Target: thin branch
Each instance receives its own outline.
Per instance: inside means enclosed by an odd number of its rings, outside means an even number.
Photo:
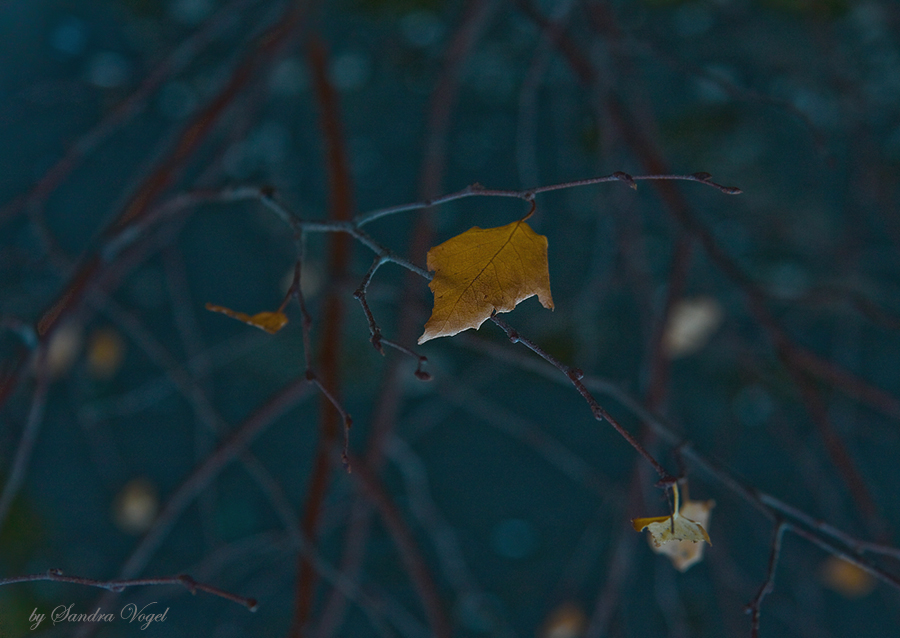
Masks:
[[[388,250],[359,230],[359,226],[382,216],[406,210],[426,208],[464,197],[475,195],[513,197],[532,202],[537,193],[579,186],[615,181],[622,181],[634,187],[636,180],[683,180],[704,183],[728,194],[737,194],[741,192],[739,188],[722,186],[711,181],[709,173],[698,173],[691,175],[661,175],[631,176],[621,171],[608,176],[593,178],[521,191],[488,190],[476,184],[456,193],[423,202],[377,211],[357,218],[350,223],[337,220],[330,222],[307,222],[299,219],[283,206],[276,203],[270,193],[259,192],[268,206],[274,207],[278,215],[296,229],[299,225],[304,231],[337,232],[347,232],[367,244],[378,255],[354,295],[360,301],[368,321],[373,345],[381,352],[380,345],[388,343],[380,336],[380,331],[364,298],[365,292],[376,270],[386,261],[393,261],[430,280],[431,274],[391,256]],[[600,406],[580,380],[583,373],[579,370],[569,367],[547,353],[533,342],[519,334],[494,314],[490,319],[505,331],[511,342],[520,342],[563,372],[587,402],[596,419],[610,423],[628,443],[652,465],[660,477],[662,486],[667,486],[675,480],[637,440]],[[421,378],[424,373],[421,369],[422,358],[419,358],[420,366],[415,373]],[[397,348],[418,358],[416,354],[401,346]]]
[[[782,544],[782,538],[787,526],[782,522],[778,522],[773,533],[772,539],[766,579],[755,597],[746,607],[746,612],[751,614],[751,638],[758,638],[761,607],[764,598],[774,590],[774,581],[777,565],[780,555]]]
[[[360,303],[367,320],[370,333],[370,340],[373,346],[380,354],[384,355],[383,346],[388,346],[415,359],[418,364],[414,375],[421,380],[431,380],[431,375],[422,368],[427,361],[427,357],[419,354],[407,347],[390,340],[384,338],[380,329],[369,306],[366,295],[367,289],[376,270],[390,259],[383,253],[376,258],[353,295]]]
[[[383,217],[407,211],[426,209],[461,199],[474,196],[515,198],[531,202],[537,194],[559,190],[611,182],[623,182],[636,189],[636,182],[646,180],[650,181],[671,180],[698,182],[712,187],[726,194],[733,195],[742,193],[741,188],[725,186],[712,181],[709,173],[702,172],[685,175],[657,174],[633,176],[623,172],[615,172],[610,175],[566,182],[520,190],[506,190],[488,189],[476,183],[456,192],[427,200],[380,209],[359,215],[354,220],[355,227],[360,227]]]
[[[253,4],[259,0],[234,0],[210,17],[199,29],[184,40],[155,67],[148,74],[135,91],[114,107],[104,119],[74,142],[67,151],[35,184],[28,193],[0,209],[0,225],[25,208],[32,209],[41,207],[54,190],[82,163],[84,159],[122,126],[145,109],[148,101],[164,82],[177,75],[197,58],[209,44],[216,41],[232,24],[236,13]]]
[[[352,418],[342,405],[337,399],[315,375],[312,371],[307,371],[306,378],[314,385],[315,385],[323,396],[339,414],[343,422],[344,439],[345,439],[342,455],[342,462],[348,473],[351,471],[348,454],[349,450],[349,433],[352,426]]]
[[[507,323],[500,319],[493,313],[489,319],[503,330],[512,343],[520,343],[558,369],[572,384],[585,400],[597,420],[607,422],[642,456],[653,466],[660,478],[660,485],[666,487],[676,481],[647,450],[596,401],[582,381],[583,372],[579,369],[568,366],[552,356],[531,340],[521,335]]]
[[[507,324],[493,314],[490,319],[502,329],[513,343],[520,342],[563,372],[587,402],[596,419],[610,423],[628,443],[652,465],[660,477],[662,485],[667,485],[675,481],[654,457],[626,430],[600,406],[580,380],[583,373],[562,363],[530,340],[521,336]],[[726,188],[709,181],[710,177],[708,173],[700,173],[688,176],[658,175],[633,177],[620,172],[610,176],[572,182],[562,185],[543,187],[530,191],[490,191],[477,186],[459,191],[467,196],[475,194],[517,197],[531,202],[535,193],[560,188],[614,181],[624,181],[633,185],[635,179],[687,179],[709,184],[721,189]],[[382,342],[380,332],[368,307],[364,300],[364,291],[376,271],[387,257],[381,253],[370,268],[354,296],[360,300],[368,320],[374,344],[377,350]],[[353,226],[360,225],[358,221],[350,226],[333,227],[327,230],[353,233]],[[446,202],[453,195],[433,200],[422,208]],[[430,280],[432,276],[428,273],[418,273]],[[736,194],[740,189],[729,189]],[[382,209],[382,215],[387,214],[387,209]]]
[[[677,455],[688,461],[731,492],[748,503],[774,523],[783,522],[794,533],[815,544],[830,554],[844,559],[900,591],[900,577],[884,570],[865,557],[866,553],[900,558],[900,549],[861,540],[814,517],[772,495],[747,485],[719,463],[696,448],[692,443],[685,441],[663,417],[652,412],[614,383],[586,375],[582,380],[586,387],[611,397],[650,426],[659,437],[677,450]],[[503,360],[538,374],[559,384],[568,384],[554,370],[529,357],[481,340],[459,340],[484,351],[496,360]]]
[[[382,340],[381,331],[376,322],[373,314],[366,300],[366,292],[371,280],[378,268],[384,264],[386,260],[383,256],[379,255],[374,261],[356,290],[353,295],[360,303],[368,323],[370,334],[370,340],[376,351],[383,355],[384,353],[381,341]]]
[[[302,237],[308,232],[347,233],[375,252],[376,257],[354,294],[360,303],[367,320],[372,344],[383,355],[383,346],[387,345],[417,360],[416,376],[426,381],[431,376],[421,368],[426,358],[407,347],[383,337],[365,296],[366,292],[376,271],[384,264],[391,261],[430,281],[432,277],[431,273],[389,250],[363,230],[362,226],[378,218],[410,210],[421,210],[470,196],[493,196],[517,198],[534,204],[534,195],[555,190],[618,181],[636,188],[636,182],[642,180],[677,180],[699,182],[713,187],[727,194],[737,194],[741,192],[739,188],[723,186],[712,181],[709,173],[697,173],[689,175],[646,175],[632,176],[622,172],[617,172],[609,175],[519,191],[487,189],[477,183],[455,193],[410,204],[381,209],[358,216],[351,221],[336,219],[322,221],[305,220],[300,218],[276,198],[273,189],[261,189],[253,192],[261,202]]]
[[[199,582],[190,576],[185,574],[169,577],[102,581],[76,576],[65,576],[61,570],[52,569],[45,573],[13,577],[0,579],[0,586],[26,582],[46,581],[68,583],[104,589],[113,592],[120,592],[129,587],[168,585],[180,585],[195,595],[198,590],[223,598],[241,605],[253,612],[257,610],[258,604],[255,599],[239,596],[214,586]]]
[[[35,388],[31,398],[31,403],[20,441],[17,447],[11,470],[0,495],[0,530],[2,528],[13,502],[24,482],[28,466],[42,425],[49,384],[49,371],[47,367],[47,347],[39,347],[35,354]]]
[[[256,40],[250,50],[230,76],[226,84],[202,111],[198,113],[182,131],[173,149],[157,163],[157,167],[141,184],[122,212],[105,231],[106,237],[112,237],[138,221],[151,210],[156,201],[174,182],[195,152],[221,118],[237,96],[256,75],[259,68],[276,57],[289,37],[296,32],[306,14],[305,3],[289,3],[280,17],[269,29]],[[100,260],[96,253],[85,259],[84,265],[44,313],[38,322],[38,333],[43,336],[51,332],[65,313],[77,306],[99,268]]]
[[[791,367],[799,367],[824,378],[853,397],[867,402],[895,418],[899,402],[888,394],[795,344],[776,321],[766,306],[767,295],[755,282],[719,245],[710,231],[694,216],[681,193],[658,182],[657,189],[671,217],[696,238],[716,266],[741,289],[747,299],[750,310],[767,331],[784,361]],[[600,105],[604,116],[608,118],[646,169],[651,172],[665,172],[667,167],[658,145],[632,117],[629,108],[614,95],[606,94]],[[554,36],[555,43],[583,84],[589,87],[596,87],[598,76],[577,44],[546,18],[527,0],[520,0],[523,12],[541,28]],[[758,497],[756,490],[744,486],[726,473],[719,473],[723,483],[746,498],[770,518],[779,519]],[[821,546],[834,555],[845,557],[845,552],[832,539],[824,538],[802,528],[796,528],[798,534]],[[895,587],[900,586],[900,579],[856,556],[847,559]],[[679,437],[669,430],[670,442],[675,443]],[[707,461],[707,469],[716,467]],[[685,445],[681,448],[684,453],[689,446]]]

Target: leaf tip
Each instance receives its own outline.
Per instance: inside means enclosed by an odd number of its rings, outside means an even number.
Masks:
[[[275,334],[285,326],[288,322],[287,316],[281,311],[271,312],[263,312],[250,316],[245,313],[235,311],[223,306],[220,306],[206,302],[205,308],[210,311],[220,313],[247,324],[263,330],[271,334]]]

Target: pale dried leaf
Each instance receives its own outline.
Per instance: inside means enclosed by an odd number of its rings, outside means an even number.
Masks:
[[[636,519],[632,520],[635,531],[642,531],[646,529],[650,532],[653,545],[659,549],[664,543],[672,541],[687,541],[696,542],[701,541],[710,542],[708,535],[702,525],[676,513],[672,516]]]
[[[704,543],[712,544],[705,528],[708,524],[711,510],[715,505],[714,501],[686,501],[683,506],[679,506],[680,498],[677,484],[673,489],[675,500],[675,514],[668,516],[635,519],[631,522],[636,531],[647,529],[650,533],[650,540],[655,552],[667,555],[678,570],[684,571],[702,559]]]
[[[672,540],[654,548],[654,551],[668,556],[676,569],[683,572],[698,562],[702,560],[705,549],[705,543],[688,540]],[[711,510],[716,502],[711,501],[687,501],[680,511],[681,520],[690,520],[697,524],[705,535],[708,524]],[[709,543],[708,535],[704,540]]]

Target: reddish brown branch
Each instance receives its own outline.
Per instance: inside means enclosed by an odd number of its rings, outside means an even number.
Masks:
[[[683,295],[687,281],[687,276],[693,252],[691,239],[682,233],[678,239],[669,272],[669,284],[665,303],[654,332],[650,355],[648,387],[646,395],[647,406],[652,411],[659,411],[664,404],[669,380],[670,357],[665,347],[665,337],[674,306]]]
[[[862,404],[867,404],[885,415],[900,421],[900,400],[890,394],[828,360],[800,346],[785,340],[782,345],[788,352],[794,363],[805,371],[840,390]]]
[[[82,162],[87,155],[94,150],[117,130],[142,111],[151,97],[166,80],[177,74],[189,64],[212,42],[222,33],[237,13],[256,0],[234,0],[214,14],[199,30],[185,40],[150,72],[133,93],[123,100],[98,124],[75,141],[68,150],[35,184],[30,191],[0,210],[0,225],[25,208],[41,207],[44,202]]]
[[[885,525],[877,506],[855,462],[847,450],[846,445],[835,429],[817,389],[813,385],[791,362],[787,364],[795,385],[799,389],[802,400],[816,427],[833,465],[834,465],[846,486],[856,506],[870,524],[871,531],[877,536],[883,536]]]
[[[145,215],[155,201],[175,180],[199,146],[218,122],[226,109],[265,63],[269,62],[290,34],[294,33],[304,14],[304,3],[290,3],[284,15],[255,43],[250,52],[232,74],[229,80],[213,101],[194,118],[181,134],[173,149],[158,165],[155,171],[145,179],[120,215],[107,230],[105,234],[107,241]],[[39,335],[44,338],[58,322],[61,316],[80,303],[86,289],[96,275],[101,261],[96,253],[87,257],[72,281],[68,283],[60,295],[43,314],[37,325]]]
[[[363,491],[379,513],[398,550],[399,554],[425,610],[431,630],[431,635],[437,638],[450,638],[451,634],[449,621],[444,611],[436,585],[425,560],[411,531],[405,521],[402,514],[365,462],[354,458],[355,475]]]
[[[772,316],[767,306],[767,295],[722,248],[705,226],[694,216],[687,201],[670,181],[655,180],[653,184],[671,217],[699,242],[714,264],[741,289],[745,296],[750,311],[762,327],[766,330],[790,372],[795,375],[799,367],[798,359],[810,364],[815,363],[820,372],[828,372],[830,381],[857,398],[867,398],[878,409],[893,409],[898,406],[896,401],[833,363],[824,361],[795,344]],[[652,173],[670,173],[667,164],[655,141],[635,121],[627,106],[616,95],[606,94],[599,106],[646,171]],[[553,35],[558,48],[584,85],[596,88],[597,74],[580,50],[565,33],[539,13],[527,0],[519,0],[526,14],[541,27]],[[858,491],[858,482],[844,471],[841,476],[848,479],[851,492]],[[607,28],[614,31],[614,23]],[[847,467],[844,459],[838,459]]]
[[[444,53],[444,62],[440,77],[431,95],[419,188],[420,196],[427,200],[435,198],[440,192],[446,165],[447,143],[459,89],[459,82],[465,64],[499,4],[496,0],[469,0],[466,4],[459,24]],[[402,401],[400,382],[401,366],[396,358],[389,361],[377,394],[379,400],[373,411],[372,434],[368,441],[365,456],[369,468],[377,476],[384,458],[384,446],[395,423]],[[397,332],[399,343],[413,342],[419,323],[415,311],[421,279],[409,275],[404,282]],[[365,555],[364,547],[371,519],[366,509],[363,515],[353,518],[345,538],[351,543],[355,540],[359,545],[346,547],[341,569],[352,575],[358,572]],[[426,252],[434,235],[427,206],[423,206],[426,212],[416,223],[409,245],[409,254],[415,259]],[[323,616],[330,622],[327,628],[336,626],[344,608],[344,595],[335,589],[327,604]],[[360,227],[366,220],[357,218],[357,223]],[[368,220],[376,219],[378,215],[372,215]]]
[[[322,343],[319,359],[321,371],[321,388],[319,440],[303,514],[302,532],[315,543],[322,504],[329,486],[330,456],[342,424],[345,437],[344,458],[346,465],[350,420],[342,409],[338,409],[340,393],[340,341],[343,318],[343,306],[338,285],[331,287],[325,302]],[[352,183],[342,128],[338,95],[328,78],[328,58],[324,45],[314,37],[309,43],[307,52],[320,113],[320,122],[326,147],[326,160],[329,185],[330,219],[337,221],[350,221],[353,215]],[[316,585],[316,574],[312,564],[305,554],[300,554],[298,565],[294,615],[290,636],[301,637],[310,616]],[[349,262],[351,237],[343,233],[332,233],[330,239],[329,276],[334,283],[339,283],[346,277]]]

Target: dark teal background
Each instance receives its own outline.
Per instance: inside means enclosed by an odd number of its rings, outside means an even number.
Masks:
[[[888,1],[745,0],[606,2],[541,2],[597,76],[588,86],[517,3],[494,2],[463,61],[450,117],[440,194],[477,182],[493,189],[521,189],[624,171],[645,174],[639,153],[603,105],[615,99],[677,174],[709,171],[717,182],[745,190],[736,198],[692,182],[675,184],[718,247],[765,292],[765,305],[791,340],[895,397],[900,396],[900,222],[900,6]],[[585,620],[574,636],[747,636],[751,627],[743,609],[765,580],[772,525],[713,476],[686,464],[692,497],[715,500],[706,559],[681,575],[630,528],[630,518],[664,514],[668,506],[650,467],[606,424],[595,423],[586,404],[558,373],[506,339],[495,326],[415,347],[416,334],[398,335],[401,312],[425,322],[432,298],[424,279],[404,293],[405,272],[390,263],[377,272],[367,297],[385,335],[428,357],[431,383],[414,378],[414,362],[389,348],[384,359],[371,347],[364,315],[352,295],[374,257],[366,246],[353,245],[350,281],[329,281],[326,236],[312,234],[305,266],[314,351],[321,344],[324,290],[336,288],[345,304],[340,366],[343,404],[354,420],[351,450],[366,455],[389,368],[402,365],[398,412],[380,481],[417,542],[455,636],[549,636],[545,622],[562,603],[574,604]],[[72,362],[53,380],[25,482],[0,532],[0,578],[55,569],[88,578],[115,579],[140,537],[119,530],[110,512],[126,482],[143,476],[165,502],[218,442],[148,344],[161,347],[231,430],[304,370],[299,308],[289,305],[290,324],[274,337],[203,309],[207,301],[250,313],[278,308],[295,255],[290,231],[259,203],[206,203],[165,224],[172,232],[99,297],[70,315],[77,344]],[[205,0],[0,0],[0,316],[35,325],[143,182],[170,154],[180,133],[212,101],[284,7],[282,2]],[[744,292],[694,241],[683,296],[715,298],[723,322],[697,352],[672,361],[661,416],[678,433],[734,476],[862,540],[897,545],[899,418],[813,375],[808,378],[874,509],[862,507],[757,316],[750,312]],[[636,193],[617,182],[539,195],[533,227],[548,237],[554,313],[530,299],[504,318],[550,353],[643,402],[649,387],[653,340],[661,320],[679,228],[652,184],[642,181]],[[338,92],[357,213],[419,200],[433,94],[445,72],[448,48],[477,2],[342,0],[314,8],[304,28],[324,41]],[[261,603],[256,613],[216,597],[165,586],[128,589],[103,611],[154,601],[169,609],[166,622],[142,632],[120,619],[98,636],[285,636],[292,618],[297,552],[264,486],[233,462],[179,518],[141,575],[185,574]],[[319,115],[301,36],[255,72],[162,198],[199,189],[270,186],[303,219],[325,219],[329,196]],[[827,553],[788,532],[772,592],[763,605],[761,637],[893,636],[900,622],[897,591],[882,583],[858,599],[834,590],[823,576]],[[352,601],[331,636],[430,636],[420,601],[388,530],[376,513],[355,583],[369,595],[368,616]],[[250,449],[298,519],[303,512],[318,432],[319,397],[311,396],[267,428]],[[0,477],[10,473],[36,385],[21,338],[6,328],[0,337],[3,377],[19,380],[0,408]],[[166,59],[214,20],[220,21],[209,41],[191,52],[39,202],[24,199],[58,161],[93,135]],[[30,611],[65,604],[90,613],[99,591],[74,585],[18,584],[0,588],[0,637],[26,635]],[[528,211],[517,199],[467,198],[431,212],[435,244],[470,228],[506,225]],[[365,500],[354,477],[335,468],[319,522],[321,557],[339,568],[349,522]],[[409,243],[422,211],[381,219],[366,229],[384,245],[423,267],[426,253],[410,253]],[[679,462],[624,402],[600,391],[596,398],[674,474]],[[91,374],[85,348],[98,328],[121,335],[125,359],[109,379]],[[320,579],[310,636],[333,588]],[[43,635],[74,635],[77,627],[45,624]],[[896,575],[896,559],[873,561]]]

